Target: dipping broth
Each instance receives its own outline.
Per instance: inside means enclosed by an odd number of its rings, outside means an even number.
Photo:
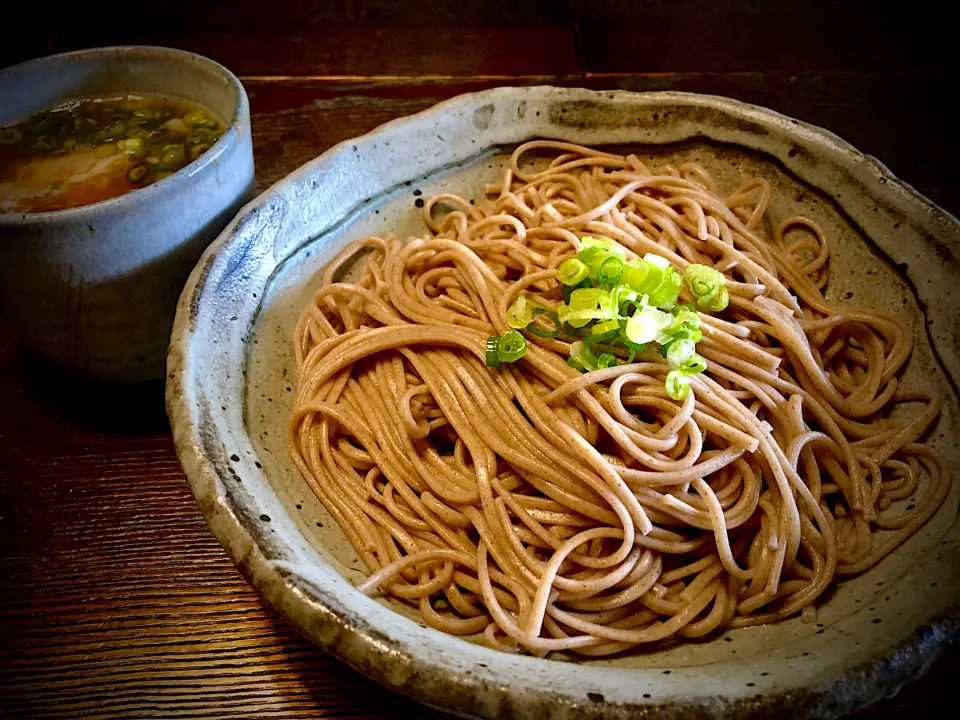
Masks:
[[[83,206],[125,194],[158,181],[182,168],[210,149],[224,131],[224,123],[206,108],[185,100],[161,96],[130,95],[76,100],[39,112],[20,122],[0,128],[0,213],[39,213]]]

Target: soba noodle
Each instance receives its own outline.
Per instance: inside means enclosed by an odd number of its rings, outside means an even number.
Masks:
[[[534,141],[516,149],[499,185],[488,186],[482,206],[445,193],[426,200],[422,213],[430,234],[422,238],[368,237],[349,246],[333,261],[296,327],[297,395],[288,434],[291,453],[300,472],[370,570],[359,590],[385,593],[417,607],[425,624],[448,633],[479,636],[495,649],[543,654],[563,650],[596,657],[672,637],[701,637],[718,630],[769,623],[798,614],[813,620],[818,600],[833,582],[871,567],[930,519],[945,499],[950,482],[945,466],[922,439],[940,412],[939,397],[901,389],[897,376],[911,352],[912,337],[899,318],[883,311],[833,305],[824,298],[831,249],[823,230],[807,218],[787,217],[769,238],[760,232],[772,189],[759,178],[723,198],[710,174],[696,164],[650,168],[638,159],[554,141]],[[556,268],[577,253],[586,234],[619,242],[628,258],[657,253],[680,271],[695,262],[724,272],[731,302],[722,314],[701,313],[703,337],[697,348],[709,363],[682,401],[671,400],[663,386],[669,363],[653,350],[631,363],[581,374],[566,363],[570,342],[527,334],[528,352],[520,361],[495,369],[485,366],[485,340],[506,332],[505,312],[521,293],[552,309],[562,302]],[[522,168],[520,159],[531,150],[554,157],[542,172]],[[352,261],[363,265],[355,283],[336,279]]]

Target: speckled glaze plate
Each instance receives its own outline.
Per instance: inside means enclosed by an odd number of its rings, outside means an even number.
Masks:
[[[291,342],[294,321],[319,281],[319,270],[344,244],[362,235],[424,232],[413,192],[450,191],[477,198],[485,182],[495,181],[511,147],[530,138],[547,137],[586,144],[628,146],[643,157],[697,159],[730,191],[744,178],[762,174],[773,184],[772,221],[800,212],[819,221],[832,236],[830,297],[902,312],[913,323],[917,340],[904,383],[942,394],[945,408],[931,441],[946,455],[957,478],[957,388],[950,379],[960,377],[960,322],[955,293],[960,285],[960,224],[886,170],[830,133],[764,109],[717,97],[672,93],[641,94],[538,87],[500,89],[459,97],[335,147],[296,171],[244,209],[201,259],[181,297],[168,362],[167,404],[179,457],[210,528],[258,593],[304,635],[367,675],[428,704],[471,717],[566,718],[836,716],[892,693],[904,682],[922,673],[960,629],[960,526],[956,521],[958,481],[940,513],[921,531],[871,571],[841,584],[820,608],[817,625],[791,620],[777,625],[728,632],[721,638],[608,660],[570,662],[504,654],[425,628],[404,609],[362,595],[351,587],[362,575],[359,560],[288,460],[284,436],[296,377]]]

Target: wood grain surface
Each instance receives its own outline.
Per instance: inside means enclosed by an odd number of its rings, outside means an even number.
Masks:
[[[856,16],[857,2],[833,17],[824,14],[828,3],[800,2],[819,22],[796,20],[796,7],[778,15],[757,1],[713,0],[699,17],[687,3],[645,2],[646,15],[621,3],[485,0],[481,2],[355,1],[321,4],[293,1],[280,18],[263,4],[239,0],[229,22],[207,4],[182,2],[155,3],[152,26],[137,20],[125,31],[74,18],[5,46],[2,61],[108,42],[162,42],[203,52],[226,62],[242,76],[251,98],[258,185],[263,189],[332,145],[457,94],[504,84],[547,83],[636,90],[678,89],[727,95],[767,106],[835,131],[952,212],[960,212],[956,146],[950,110],[956,103],[958,73],[941,56],[942,47],[919,51],[906,63],[903,54],[922,42],[906,37],[892,62],[836,25]],[[77,383],[26,357],[0,315],[0,716],[12,718],[357,718],[446,717],[378,686],[302,639],[257,598],[207,530],[176,462],[159,383],[121,389]],[[950,649],[924,678],[903,688],[896,696],[855,714],[859,718],[954,717],[952,680],[960,669],[960,650]],[[771,58],[737,49],[707,53],[671,47],[665,56],[641,47],[679,26],[694,41],[712,24],[721,29],[749,21],[751,33],[764,35],[759,51],[774,47],[766,34],[801,23]],[[847,37],[852,49],[823,48],[818,63],[809,59],[821,42],[809,29],[825,25],[828,37]],[[896,22],[884,13],[868,21],[895,38]],[[624,52],[624,27],[637,27],[636,53]]]

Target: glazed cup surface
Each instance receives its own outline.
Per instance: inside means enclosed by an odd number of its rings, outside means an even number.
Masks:
[[[254,197],[254,172],[248,99],[240,82],[229,70],[202,56],[166,48],[130,46],[87,50],[37,59],[0,71],[0,125],[5,125],[67,99],[128,93],[168,95],[196,102],[215,112],[226,124],[226,132],[212,148],[185,168],[150,186],[99,203],[50,213],[0,214],[0,279],[7,313],[31,353],[78,376],[97,381],[132,382],[161,378],[175,309],[182,287],[201,253],[243,205]]]

